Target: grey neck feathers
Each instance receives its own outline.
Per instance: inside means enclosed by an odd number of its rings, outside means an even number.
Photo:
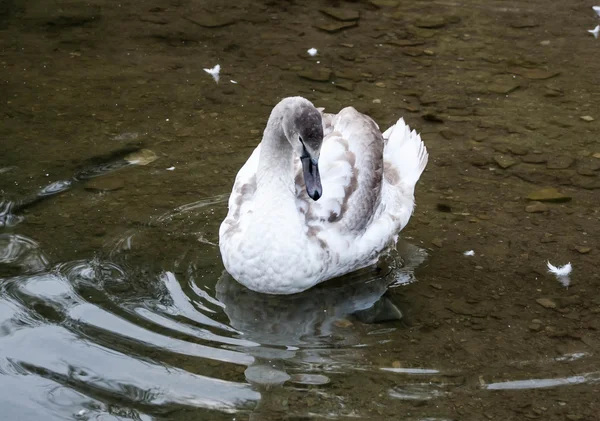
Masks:
[[[293,149],[284,133],[283,126],[283,121],[288,111],[288,107],[276,107],[272,112],[263,135],[261,146],[257,176],[258,187],[280,181],[288,188],[293,188],[294,182],[294,154]]]

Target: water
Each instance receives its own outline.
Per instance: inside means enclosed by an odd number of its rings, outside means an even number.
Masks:
[[[420,2],[196,2],[159,0],[153,3],[59,0],[55,3],[10,1],[0,4],[0,228],[0,407],[6,420],[264,420],[343,419],[468,420],[495,419],[594,420],[598,417],[600,304],[597,269],[600,173],[598,42],[587,32],[599,23],[588,2],[512,1]],[[302,95],[332,112],[351,104],[386,127],[401,115],[421,133],[430,153],[430,163],[417,188],[417,208],[395,255],[381,263],[381,272],[370,269],[292,297],[269,297],[247,291],[224,273],[218,252],[218,228],[235,173],[256,146],[272,105],[287,95]],[[359,12],[358,25],[331,34],[314,27],[340,22],[318,10],[327,7]],[[560,190],[564,201],[529,207],[528,195],[546,186]],[[568,289],[546,271],[546,262],[574,265]],[[219,85],[202,68],[222,67]]]

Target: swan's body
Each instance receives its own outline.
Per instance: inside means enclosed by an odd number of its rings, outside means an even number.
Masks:
[[[350,107],[343,109],[337,115],[320,113],[306,98],[285,98],[273,109],[262,140],[237,175],[229,201],[229,213],[220,228],[220,249],[226,270],[239,282],[255,291],[276,294],[290,294],[305,290],[318,283],[373,264],[385,249],[395,244],[399,232],[408,222],[414,208],[414,187],[426,165],[429,155],[418,134],[407,127],[402,119],[382,134],[374,120]]]

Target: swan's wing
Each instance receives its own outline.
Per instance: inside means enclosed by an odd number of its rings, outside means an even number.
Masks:
[[[383,140],[378,127],[372,119],[358,112],[350,106],[336,115],[323,113],[324,132],[327,133],[322,146],[319,167],[324,195],[316,202],[309,198],[306,193],[301,168],[297,166],[296,189],[299,209],[306,214],[307,226],[332,229],[328,224],[336,224],[335,230],[342,234],[349,233],[359,234],[369,224],[379,204],[381,190],[383,166]]]
[[[239,222],[240,216],[249,211],[252,204],[252,200],[256,187],[256,175],[258,167],[260,152],[260,143],[255,149],[249,158],[239,171],[236,177],[230,198],[228,204],[228,215],[221,225],[220,232],[221,237],[226,233],[231,232],[237,228]]]
[[[320,112],[322,117],[323,133],[325,137],[330,134],[333,130],[333,121],[336,115],[335,114],[327,113],[324,112],[324,108],[318,108],[319,113]]]
[[[354,253],[358,256],[372,257],[371,263],[383,249],[396,242],[398,234],[407,224],[412,214],[414,207],[414,193],[415,185],[427,164],[428,158],[428,152],[416,131],[410,129],[401,118],[398,122],[383,134],[386,144],[383,155],[384,159],[384,171],[381,198],[381,204],[378,210],[377,215],[353,248]],[[369,264],[369,260],[365,258],[365,263]]]

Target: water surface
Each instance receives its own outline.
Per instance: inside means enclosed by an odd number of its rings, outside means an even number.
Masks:
[[[12,1],[0,4],[0,408],[7,420],[302,420],[306,419],[499,420],[594,420],[598,418],[600,301],[597,285],[600,167],[599,121],[600,45],[587,31],[600,23],[589,2],[443,1],[201,2],[161,0],[150,2]],[[431,160],[417,188],[417,208],[396,253],[380,265],[293,297],[268,297],[246,290],[224,273],[217,247],[219,225],[235,174],[257,144],[272,106],[288,95],[303,95],[332,113],[349,104],[372,116],[385,129],[401,116],[423,135]],[[546,271],[546,262],[574,265],[568,289]],[[557,202],[532,203],[527,197],[545,187],[558,189]],[[219,63],[222,69],[218,85],[203,69]]]

